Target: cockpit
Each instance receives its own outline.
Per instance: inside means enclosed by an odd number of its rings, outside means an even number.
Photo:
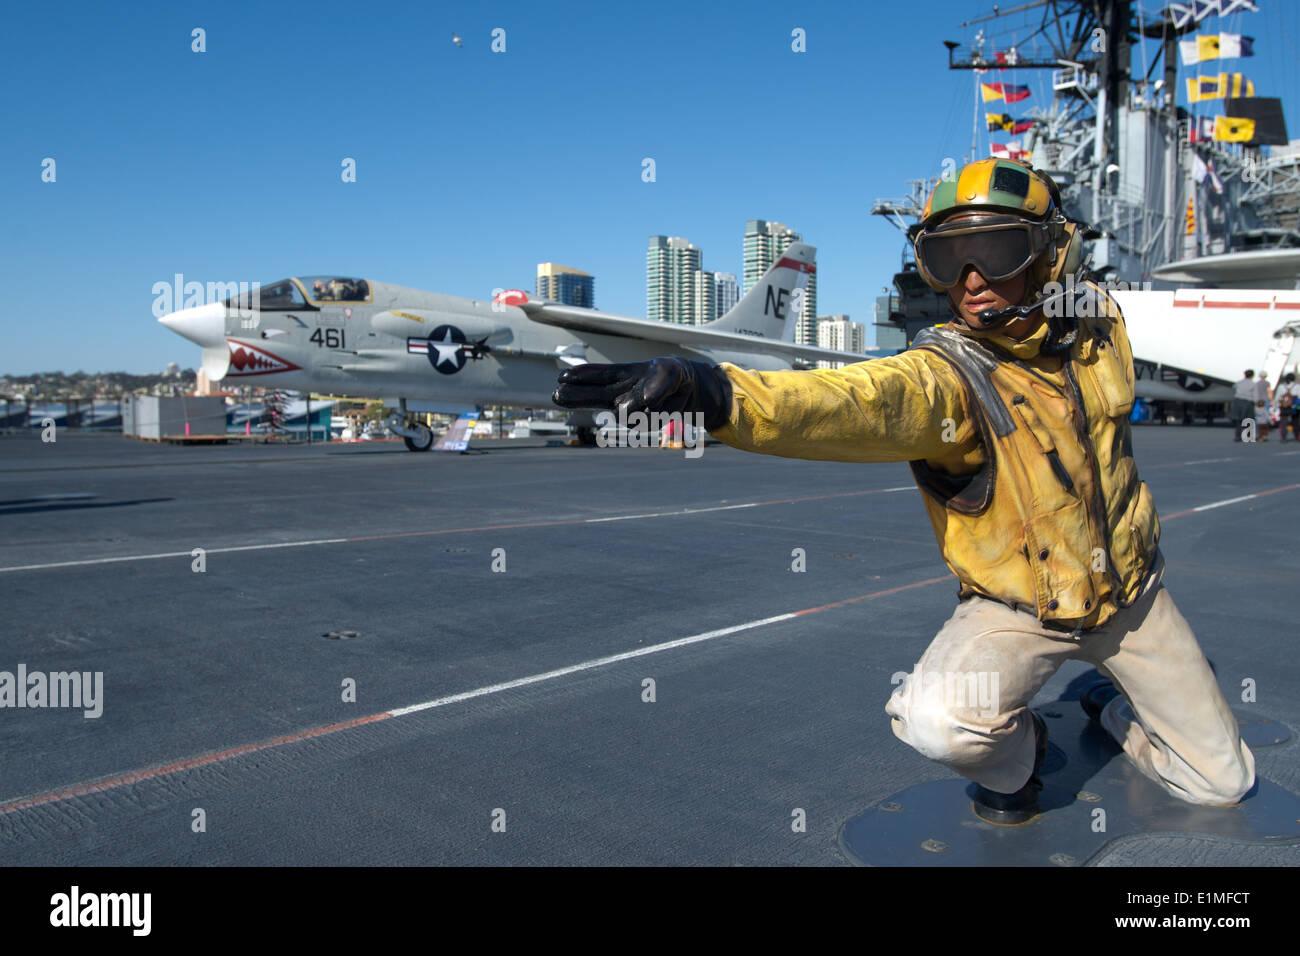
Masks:
[[[252,296],[252,309],[270,311],[309,310],[334,303],[365,302],[371,301],[372,295],[369,283],[363,279],[323,275],[314,275],[282,280],[262,286]],[[249,309],[249,293],[227,299],[226,306],[232,308]]]
[[[364,302],[370,299],[370,289],[367,280],[330,276],[306,276],[299,280],[311,299],[318,302]]]

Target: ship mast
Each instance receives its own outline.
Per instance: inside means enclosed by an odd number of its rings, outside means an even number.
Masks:
[[[946,41],[950,69],[978,71],[986,83],[1010,70],[1051,70],[1053,98],[1050,110],[1038,110],[1039,125],[1024,137],[1034,165],[1050,173],[1061,186],[1067,215],[1085,224],[1095,271],[1123,279],[1145,281],[1163,267],[1169,282],[1185,281],[1170,264],[1188,257],[1232,253],[1260,244],[1300,245],[1291,209],[1300,180],[1297,158],[1261,163],[1257,146],[1232,147],[1206,141],[1192,114],[1177,107],[1179,38],[1202,30],[1206,14],[1218,14],[1218,7],[1180,9],[1171,5],[1151,17],[1131,0],[1037,0],[966,21],[960,26],[979,30],[971,44]],[[1019,14],[1027,33],[1002,52],[986,36],[988,25]],[[1190,205],[1196,212],[1196,230],[1184,239],[1183,212]],[[1203,183],[1209,161],[1216,163],[1213,197]],[[1134,73],[1136,44],[1141,44],[1141,63]],[[1212,218],[1215,234],[1203,229]],[[1150,62],[1147,41],[1154,41]],[[1209,239],[1206,250],[1197,236]]]
[[[962,45],[948,40],[949,69],[985,72],[1008,70],[1051,70],[1055,96],[1045,135],[1034,137],[1040,142],[1062,136],[1071,148],[1068,152],[1046,149],[1036,164],[1058,177],[1064,189],[1075,186],[1084,170],[1089,174],[1088,189],[1067,189],[1074,204],[1073,215],[1090,226],[1090,235],[1109,233],[1108,210],[1103,198],[1108,194],[1107,171],[1115,151],[1118,105],[1127,101],[1131,75],[1132,17],[1131,0],[1038,0],[963,22],[963,28],[1035,10],[1041,11],[1037,24],[1014,46],[1012,55],[985,56],[982,41],[963,54],[958,52]],[[1176,137],[1173,96],[1165,97]],[[1175,35],[1170,30],[1164,47],[1166,59]],[[1092,112],[1090,135],[1084,138],[1087,111]],[[1090,156],[1083,153],[1090,145]]]
[[[1178,105],[1180,38],[1218,30],[1208,18],[1220,15],[1220,4],[1174,3],[1150,14],[1132,0],[1034,0],[965,21],[966,41],[944,40],[950,69],[972,71],[975,102],[972,159],[977,159],[982,107],[981,85],[1010,79],[1010,87],[1023,85],[1018,70],[1036,70],[1051,81],[1051,105],[1034,107],[1004,126],[1014,135],[1023,129],[1023,155],[1059,183],[1065,215],[1082,224],[1090,274],[1101,282],[1110,279],[1167,289],[1199,285],[1245,288],[1300,288],[1300,141],[1287,145],[1283,119],[1265,139],[1274,152],[1262,160],[1258,146],[1213,140],[1202,126],[1208,119]],[[894,294],[877,301],[877,318],[906,330],[908,342],[917,330],[947,316],[947,302],[922,282],[910,257],[924,196],[915,180],[907,198],[877,200],[871,212],[885,216],[907,234],[901,271],[894,276]],[[1021,102],[1020,90],[999,89],[1005,102]]]

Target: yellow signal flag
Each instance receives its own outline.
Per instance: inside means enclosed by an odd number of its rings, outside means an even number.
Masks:
[[[1194,235],[1196,231],[1195,218],[1195,206],[1194,197],[1189,197],[1185,217],[1185,235]]]
[[[1218,34],[1212,35],[1197,35],[1196,39],[1199,60],[1202,61],[1216,59],[1220,57],[1220,38]]]
[[[1242,73],[1232,73],[1229,82],[1225,84],[1224,80],[1229,78],[1229,74],[1220,74],[1220,88],[1224,91],[1224,95],[1236,98],[1241,97],[1253,97],[1255,93],[1253,83],[1244,77]]]
[[[1216,76],[1204,76],[1187,78],[1187,91],[1189,104],[1206,100],[1223,98],[1226,74],[1221,74]]]
[[[1255,119],[1221,116],[1215,118],[1214,140],[1228,142],[1248,142],[1254,139],[1255,133]]]
[[[1189,103],[1228,97],[1254,97],[1255,88],[1252,82],[1241,73],[1221,73],[1216,75],[1187,78],[1187,90]]]

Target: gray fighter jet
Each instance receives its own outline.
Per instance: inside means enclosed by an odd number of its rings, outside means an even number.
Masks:
[[[809,276],[815,272],[815,247],[793,242],[760,281],[721,319],[695,326],[625,317],[533,298],[518,289],[503,290],[489,302],[455,297],[364,279],[329,276],[293,277],[262,286],[251,302],[240,298],[183,309],[160,317],[161,324],[202,346],[202,367],[210,380],[378,398],[392,411],[385,424],[414,451],[429,451],[437,437],[415,416],[424,412],[459,412],[488,405],[549,407],[558,370],[587,362],[616,363],[641,361],[667,354],[764,370],[790,368],[795,361],[859,362],[870,356],[794,344],[792,340]],[[570,419],[582,443],[596,443],[594,415],[574,412]]]

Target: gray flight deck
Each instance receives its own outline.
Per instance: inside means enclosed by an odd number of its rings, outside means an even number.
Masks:
[[[1234,444],[1227,429],[1145,426],[1134,431],[1138,462],[1162,515],[1167,587],[1196,632],[1233,707],[1266,745],[1254,748],[1262,787],[1228,818],[1177,807],[1166,813],[1118,752],[1083,723],[1075,700],[1089,668],[1067,664],[1033,703],[1056,715],[1045,822],[998,831],[970,816],[962,780],[894,739],[884,709],[895,673],[908,671],[954,608],[956,583],[945,569],[907,466],[784,461],[710,445],[698,461],[661,449],[585,449],[500,440],[471,455],[410,454],[399,444],[171,447],[88,433],[0,438],[0,672],[103,672],[102,716],[51,708],[0,708],[0,864],[601,864],[836,865],[900,862],[950,847],[957,863],[1061,865],[1297,865],[1300,834],[1268,831],[1270,813],[1291,811],[1300,788],[1300,444]],[[1112,807],[1112,837],[1091,830],[1092,806]],[[793,549],[804,549],[807,571],[791,571]]]

